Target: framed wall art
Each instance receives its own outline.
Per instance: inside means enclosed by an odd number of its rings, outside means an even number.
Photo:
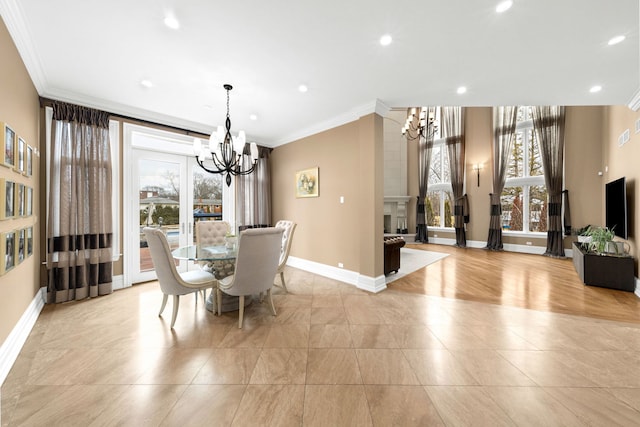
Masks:
[[[15,216],[21,216],[19,217],[25,216],[25,185],[16,183],[15,188],[16,193],[15,196],[15,208],[14,212]]]
[[[24,140],[20,137],[18,137],[17,153],[16,170],[17,171],[24,174],[26,173],[26,165],[25,161],[26,153],[25,154],[26,148],[26,144]]]
[[[17,245],[16,246],[16,265],[22,263],[26,256],[25,246],[26,242],[25,243],[26,233],[26,229],[21,229],[16,232]]]
[[[26,175],[28,176],[32,176],[33,172],[33,147],[29,146],[27,146],[26,153]]]
[[[14,186],[14,182],[7,180],[3,178],[0,178],[0,200],[5,201],[4,206],[0,206],[0,219],[7,219],[15,217],[15,207]]]
[[[28,257],[32,255],[33,253],[33,227],[29,227],[27,228],[26,229],[26,256]]]
[[[1,164],[8,167],[13,168],[16,166],[15,151],[15,144],[16,135],[14,131],[5,123],[0,123],[0,130],[1,132],[0,139],[2,150],[1,160]]]
[[[296,172],[295,178],[296,194],[296,198],[319,197],[319,167],[315,167]]]
[[[9,271],[15,267],[15,258],[16,254],[15,245],[16,231],[9,231],[7,232],[0,233],[0,274],[4,274]]]
[[[25,187],[25,216],[31,216],[33,213],[33,188],[31,187]]]

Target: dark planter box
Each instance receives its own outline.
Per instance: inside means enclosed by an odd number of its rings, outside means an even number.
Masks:
[[[573,242],[573,260],[574,266],[581,280],[587,285],[603,287],[633,292],[635,291],[634,260],[632,256],[606,255],[599,255],[587,252],[580,243]]]

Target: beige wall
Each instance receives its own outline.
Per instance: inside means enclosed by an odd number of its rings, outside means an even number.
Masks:
[[[275,148],[271,154],[273,201],[273,220],[286,219],[293,220],[298,224],[291,251],[292,256],[335,267],[341,262],[345,269],[373,277],[383,274],[382,255],[382,245],[373,243],[382,241],[383,229],[383,200],[382,171],[382,117],[375,115],[369,115],[351,123]],[[317,166],[319,170],[319,198],[295,198],[295,171]],[[340,203],[340,196],[344,196],[344,204]]]
[[[624,106],[614,106],[605,108],[605,127],[604,142],[602,154],[602,166],[603,175],[599,190],[603,194],[605,183],[625,176],[627,183],[627,199],[629,215],[629,243],[631,247],[631,252],[636,258],[636,278],[638,274],[638,266],[640,222],[640,209],[638,205],[640,198],[640,148],[640,134],[635,134],[635,121],[640,119],[640,112],[635,112]],[[621,146],[618,145],[618,138],[627,128],[630,132],[630,141]],[[601,211],[602,222],[604,226],[604,213]]]
[[[16,230],[30,226],[34,226],[34,254],[5,274],[0,277],[0,344],[4,342],[37,293],[39,280],[39,223],[41,219],[39,215],[39,173],[40,159],[34,155],[33,176],[27,177],[0,165],[0,177],[34,188],[34,215],[30,217],[17,218],[0,221],[0,232]],[[39,140],[39,102],[38,95],[3,21],[0,18],[0,56],[2,63],[0,70],[0,121],[9,124],[15,132],[25,140],[27,144],[40,149]]]

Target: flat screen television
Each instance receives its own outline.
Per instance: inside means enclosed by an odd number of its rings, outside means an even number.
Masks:
[[[625,177],[606,183],[605,192],[605,215],[606,227],[614,231],[616,235],[624,239],[628,239],[627,208],[626,185]]]

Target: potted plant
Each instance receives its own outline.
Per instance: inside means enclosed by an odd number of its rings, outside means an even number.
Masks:
[[[592,226],[588,225],[586,226],[575,230],[575,234],[577,235],[577,239],[579,243],[587,243],[591,241],[591,237],[589,235],[589,231],[591,227]]]
[[[588,227],[590,228],[584,233],[592,239],[586,244],[589,251],[597,253],[597,254],[618,253],[618,246],[613,241],[615,234],[613,231],[606,227]]]

